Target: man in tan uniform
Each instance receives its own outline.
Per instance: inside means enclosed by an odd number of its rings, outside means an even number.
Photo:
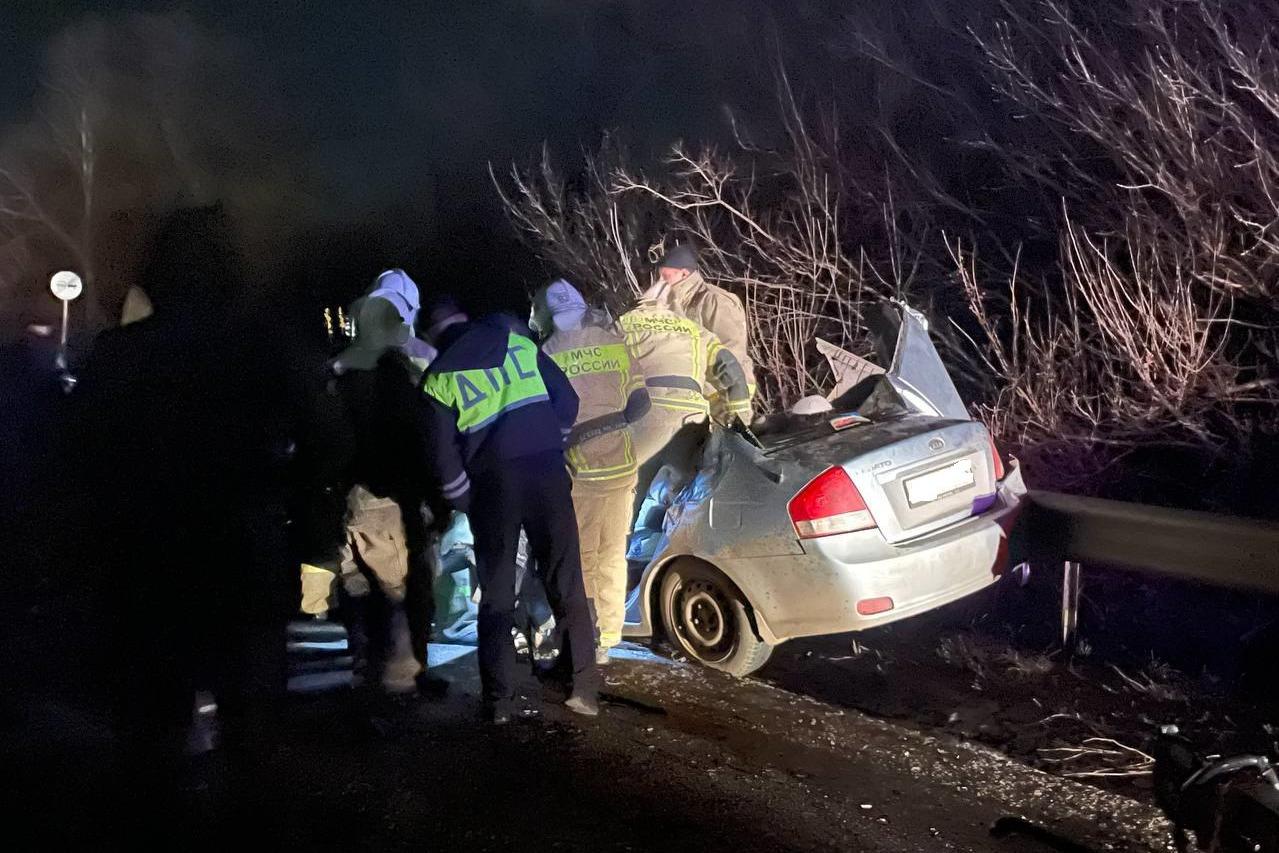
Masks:
[[[718,395],[726,402],[723,411],[714,413],[723,422],[730,411],[742,411],[750,407],[746,378],[736,358],[712,332],[647,298],[619,319],[628,344],[644,374],[652,404],[652,411],[632,429],[639,469],[639,486],[643,495],[662,464],[669,464],[686,473],[692,463],[691,454],[706,432],[708,416],[712,414],[710,398]]]
[[[573,478],[572,496],[578,524],[584,585],[593,607],[597,630],[596,663],[601,666],[608,662],[608,650],[620,642],[625,612],[627,535],[630,530],[638,467],[631,427],[650,411],[650,397],[637,359],[633,358],[622,329],[602,312],[589,309],[579,292],[568,281],[558,280],[536,294],[530,325],[544,340],[542,348],[567,376],[580,401],[577,419],[567,441],[567,462]]]
[[[749,354],[747,317],[741,301],[737,296],[718,286],[706,281],[698,270],[698,260],[695,250],[688,244],[677,244],[658,262],[659,281],[648,292],[655,302],[681,316],[691,320],[715,335],[737,360],[746,378],[749,394],[745,406],[738,402],[729,407],[729,401],[718,394],[710,399],[718,419],[726,419],[720,409],[739,416],[748,424],[751,419],[750,399],[754,397],[756,387],[752,361]]]

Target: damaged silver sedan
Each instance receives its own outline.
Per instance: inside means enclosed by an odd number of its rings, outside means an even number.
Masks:
[[[672,472],[650,492],[659,511],[646,538],[642,511],[630,556],[642,569],[628,599],[626,636],[647,637],[661,629],[672,643],[701,663],[742,677],[763,667],[776,645],[793,638],[861,630],[906,618],[944,605],[993,584],[1008,567],[1008,535],[1026,491],[1016,461],[1003,459],[985,426],[971,419],[929,338],[925,318],[905,305],[886,305],[878,328],[881,357],[890,368],[866,377],[832,399],[830,411],[808,415],[784,414],[770,417],[755,431],[712,428],[691,481],[669,488]]]

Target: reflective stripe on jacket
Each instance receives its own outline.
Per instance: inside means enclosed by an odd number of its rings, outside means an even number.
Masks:
[[[570,446],[567,455],[568,464],[575,479],[582,481],[605,481],[630,477],[638,469],[628,417],[628,406],[633,394],[644,388],[644,377],[626,344],[624,335],[618,326],[586,325],[576,329],[555,331],[543,344],[543,349],[565,374],[579,398],[579,411],[575,427],[589,429],[594,434]]]
[[[694,322],[656,304],[643,303],[622,316],[619,321],[644,373],[653,405],[683,411],[709,412],[708,396],[714,391],[705,382],[711,348],[720,348],[719,342]]]

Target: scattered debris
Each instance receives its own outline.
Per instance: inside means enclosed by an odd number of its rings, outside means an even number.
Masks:
[[[966,634],[953,634],[941,638],[937,648],[937,654],[947,664],[961,668],[973,673],[979,679],[985,675],[984,656],[979,648],[970,640]]]
[[[1049,654],[1035,654],[1023,653],[1010,648],[998,655],[998,660],[1005,665],[1007,671],[1015,675],[1028,678],[1038,677],[1054,671],[1055,665]]]
[[[1128,689],[1160,701],[1171,702],[1185,702],[1187,697],[1184,691],[1169,682],[1177,674],[1171,667],[1153,660],[1136,678],[1128,675],[1114,663],[1108,665],[1121,679]]]
[[[1155,758],[1142,751],[1107,737],[1090,737],[1079,746],[1069,747],[1041,748],[1039,752],[1045,763],[1057,765],[1095,765],[1082,770],[1062,769],[1060,774],[1068,778],[1109,778],[1143,776],[1152,774]]]

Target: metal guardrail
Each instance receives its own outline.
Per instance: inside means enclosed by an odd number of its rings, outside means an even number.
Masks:
[[[1039,491],[1032,491],[1022,528],[1023,548],[1031,558],[1133,569],[1212,584],[1279,594],[1279,523]]]

